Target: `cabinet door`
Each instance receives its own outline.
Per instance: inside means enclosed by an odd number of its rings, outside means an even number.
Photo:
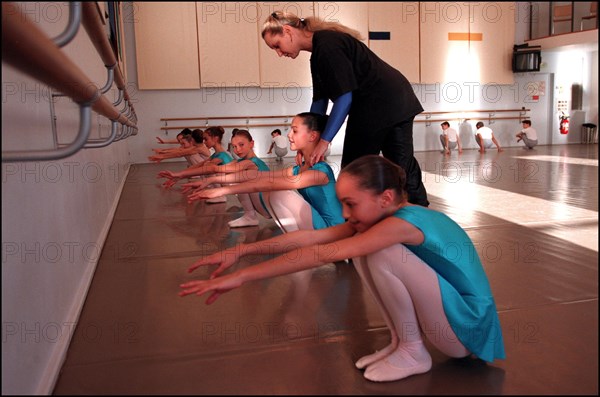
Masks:
[[[315,15],[325,21],[330,22],[337,22],[355,30],[359,31],[363,39],[363,43],[368,44],[368,24],[369,20],[368,13],[368,2],[314,2]]]
[[[279,2],[273,3],[263,2],[259,2],[259,18],[254,33],[259,40],[260,86],[267,88],[312,87],[312,82],[310,68],[310,52],[302,51],[296,59],[292,59],[284,57],[278,57],[277,53],[266,45],[261,35],[263,23],[270,14],[275,11],[281,11],[290,12],[300,17],[313,16],[313,2]]]
[[[133,8],[135,23],[136,58],[139,89],[187,89],[200,88],[196,18],[196,3],[180,2],[135,2]]]
[[[470,4],[470,31],[481,34],[481,40],[471,40],[470,47],[470,52],[473,58],[479,60],[479,81],[483,84],[514,84],[514,75],[512,71],[512,53],[515,40],[515,2],[474,2]]]
[[[420,31],[421,83],[430,84],[452,82],[479,81],[474,75],[472,71],[477,69],[477,62],[469,55],[469,9],[467,3],[427,2],[420,2]]]
[[[368,2],[368,32],[389,32],[389,39],[370,39],[367,44],[378,56],[405,75],[411,83],[420,83],[419,30],[419,2]]]
[[[198,37],[200,60],[201,87],[230,87],[259,86],[259,60],[258,51],[259,37],[256,32],[256,24],[259,18],[258,4],[254,2],[197,2]]]

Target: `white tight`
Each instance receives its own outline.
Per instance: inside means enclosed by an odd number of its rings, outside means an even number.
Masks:
[[[385,381],[401,379],[407,376],[428,371],[431,366],[431,359],[423,345],[423,333],[438,350],[451,357],[464,357],[471,354],[457,338],[448,321],[443,308],[440,289],[435,271],[400,243],[364,257],[353,258],[353,263],[362,280],[363,284],[372,295],[380,308],[385,322],[391,333],[391,344],[380,351],[357,360],[356,367],[361,368],[368,367],[364,376],[375,381]]]
[[[397,339],[399,343],[408,342],[422,339],[421,333],[439,350],[450,357],[464,357],[470,353],[458,340],[448,321],[443,308],[438,278],[434,270],[410,251],[403,244],[397,244],[367,256],[365,264],[362,260],[355,262],[357,270],[368,290],[374,292],[375,298],[383,312],[385,321],[396,334],[391,340]]]
[[[267,219],[271,219],[271,216],[264,208],[260,201],[259,193],[244,193],[240,194],[236,194],[244,210],[244,214],[249,216],[256,219],[256,212],[257,212]]]
[[[244,193],[242,194],[237,194],[237,197],[241,204],[244,210],[244,214],[249,216],[253,218],[256,218],[256,214],[255,209],[251,200],[249,194]]]
[[[267,219],[271,219],[271,216],[267,210],[266,211],[260,200],[260,193],[257,192],[253,193],[241,193],[236,195],[241,204],[244,211],[243,217],[247,217],[253,219],[257,218],[256,212],[257,212]],[[216,184],[215,184],[215,186],[221,186]],[[230,183],[225,185],[231,185]]]
[[[312,215],[312,208],[296,190],[280,190],[279,191],[263,192],[263,198],[271,216],[285,233],[297,230],[313,230]]]

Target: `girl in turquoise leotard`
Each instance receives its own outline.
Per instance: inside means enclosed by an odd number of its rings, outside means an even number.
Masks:
[[[450,357],[461,358],[472,354],[488,362],[505,358],[503,338],[494,300],[489,283],[472,241],[458,224],[442,213],[408,203],[405,188],[406,178],[402,169],[383,157],[370,155],[357,159],[341,170],[336,186],[337,195],[343,206],[343,214],[347,221],[343,224],[314,231],[300,231],[285,234],[263,241],[234,247],[199,260],[189,268],[190,272],[202,265],[220,265],[210,276],[217,276],[245,255],[287,253],[262,263],[210,280],[196,280],[181,284],[180,296],[211,292],[206,304],[214,302],[219,296],[247,282],[306,270],[345,258],[352,258],[365,286],[373,295],[391,332],[391,343],[382,349],[359,359],[355,365],[364,370],[364,377],[372,381],[391,381],[430,371],[432,359],[424,344],[424,337],[436,348]]]
[[[231,145],[238,159],[226,164],[218,165],[210,164],[197,168],[187,170],[185,176],[195,175],[197,176],[204,175],[224,175],[254,170],[263,172],[269,171],[269,167],[253,152],[254,142],[249,130],[237,129],[231,140]],[[257,212],[267,218],[272,218],[262,202],[259,192],[238,193],[237,196],[244,210],[243,216],[228,223],[230,227],[258,226],[259,222]],[[192,189],[211,184],[219,186],[219,184],[210,180],[206,177],[201,180],[196,182],[191,182],[183,185],[183,191],[188,192]]]

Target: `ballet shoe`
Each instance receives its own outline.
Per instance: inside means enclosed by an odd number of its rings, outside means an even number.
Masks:
[[[410,376],[428,372],[432,366],[432,358],[421,341],[417,343],[405,344],[401,345],[392,353],[383,359],[375,362],[367,367],[364,376],[368,380],[376,382],[384,382],[400,380]]]
[[[375,362],[382,359],[386,357],[394,351],[396,347],[392,343],[382,349],[375,352],[371,354],[364,356],[358,360],[355,364],[356,368],[363,369]]]
[[[260,223],[259,222],[258,219],[250,217],[246,215],[243,216],[235,220],[228,222],[229,227],[233,228],[237,227],[256,226]]]

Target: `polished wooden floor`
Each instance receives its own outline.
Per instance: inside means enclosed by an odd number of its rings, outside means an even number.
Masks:
[[[188,205],[179,190],[164,191],[155,176],[160,169],[182,169],[183,163],[133,165],[130,170],[119,205],[55,390],[55,394],[528,394],[598,394],[598,145],[542,146],[530,151],[518,147],[481,154],[474,149],[446,156],[437,152],[418,152],[432,208],[443,211],[464,227],[475,243],[494,292],[506,346],[507,359],[488,364],[476,359],[453,360],[432,349],[433,369],[428,373],[389,383],[372,383],[352,364],[356,359],[388,344],[388,330],[352,266],[340,263],[323,266],[308,281],[291,275],[249,284],[226,294],[211,306],[204,305],[204,298],[177,297],[180,282],[209,275],[210,269],[200,269],[190,276],[185,269],[199,257],[236,243],[257,241],[280,233],[273,222],[262,218],[258,227],[230,229],[226,223],[242,214],[236,197],[229,197],[226,203]],[[250,256],[238,266],[248,266],[262,259]],[[431,336],[440,330],[426,330]]]

